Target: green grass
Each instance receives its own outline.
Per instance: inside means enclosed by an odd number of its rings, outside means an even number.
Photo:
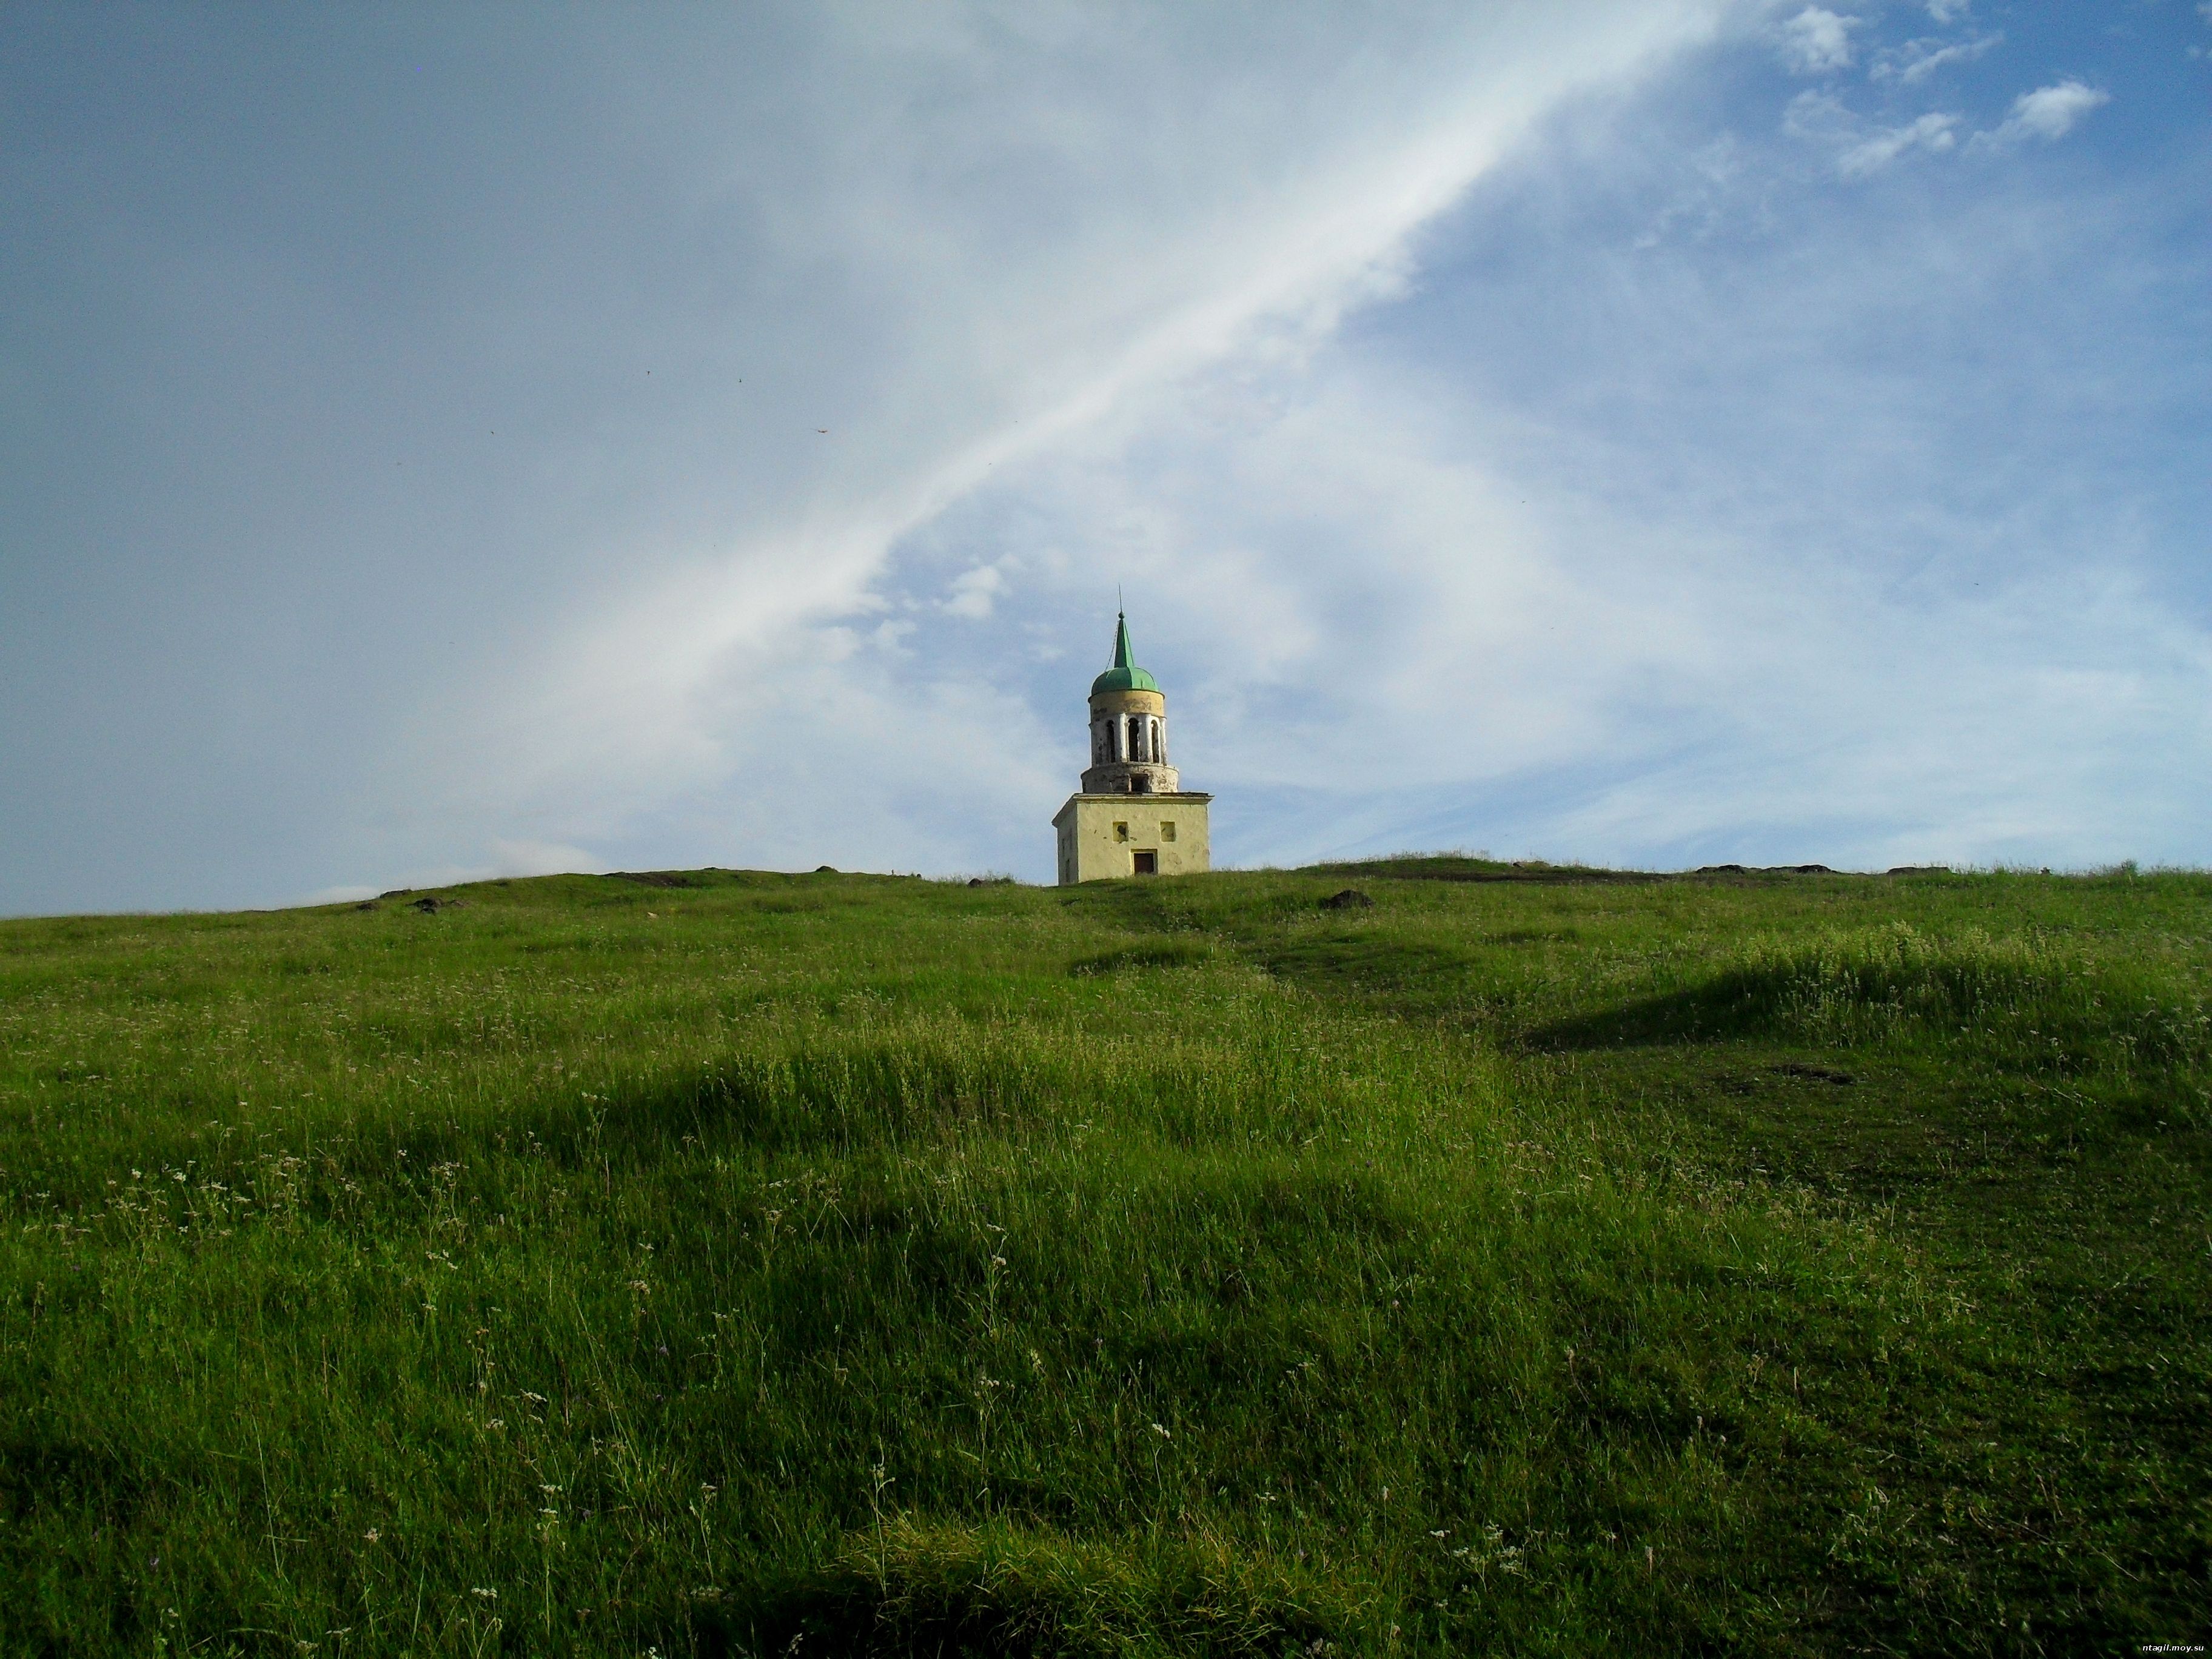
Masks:
[[[1047,890],[831,874],[546,878],[452,889],[457,906],[0,923],[0,1652],[394,1654],[2110,1652],[2212,1636],[2211,879],[2193,875],[1643,878],[1447,859]],[[1372,909],[1319,907],[1355,884]]]

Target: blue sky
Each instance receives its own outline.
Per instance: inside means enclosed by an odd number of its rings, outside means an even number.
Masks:
[[[1048,818],[1083,764],[1085,691],[1125,590],[1140,657],[1163,680],[1186,785],[1216,791],[1217,856],[1244,864],[1448,846],[1620,864],[2204,861],[2212,805],[2212,18],[2196,4],[1676,4],[1152,9],[1054,5],[650,10],[10,9],[0,44],[0,910],[268,904],[499,872],[713,865],[1050,873]]]

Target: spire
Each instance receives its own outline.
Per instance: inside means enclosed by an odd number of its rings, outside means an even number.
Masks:
[[[1110,691],[1125,691],[1133,690],[1157,692],[1159,689],[1152,676],[1135,664],[1126,622],[1126,613],[1118,613],[1113,665],[1092,683],[1092,695]]]

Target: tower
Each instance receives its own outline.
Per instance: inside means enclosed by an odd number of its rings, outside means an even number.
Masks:
[[[1059,884],[1068,885],[1097,878],[1203,872],[1210,866],[1209,794],[1182,792],[1178,770],[1169,763],[1165,699],[1152,675],[1135,665],[1124,615],[1118,617],[1113,664],[1092,683],[1090,697],[1090,766],[1081,774],[1079,787],[1056,815]]]

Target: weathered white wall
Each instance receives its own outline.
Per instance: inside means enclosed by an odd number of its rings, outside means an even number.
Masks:
[[[1158,854],[1158,873],[1164,875],[1194,873],[1210,869],[1209,796],[1200,793],[1146,795],[1080,794],[1071,797],[1054,819],[1058,844],[1058,881],[1063,886],[1090,880],[1129,877],[1134,873],[1133,854],[1147,850]],[[1117,835],[1117,826],[1126,826],[1126,840]],[[1168,838],[1164,827],[1173,825],[1173,840]]]

